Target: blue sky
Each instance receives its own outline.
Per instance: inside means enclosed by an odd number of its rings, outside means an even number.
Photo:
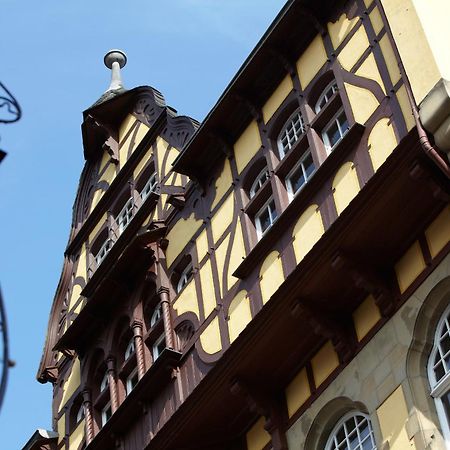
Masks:
[[[39,385],[35,378],[44,342],[49,312],[60,274],[70,226],[71,210],[83,161],[80,127],[83,112],[108,88],[110,73],[103,65],[103,54],[112,47],[127,51],[128,63],[122,74],[127,88],[149,84],[161,91],[169,104],[183,114],[202,120],[283,5],[285,0],[132,0],[128,1],[80,0],[72,2],[51,0],[20,2],[16,0],[2,0],[0,20],[0,79],[16,96],[24,110],[21,122],[7,126],[0,124],[0,147],[9,154],[0,166],[0,281],[7,310],[11,355],[18,365],[10,371],[6,398],[0,416],[2,450],[20,449],[36,428],[51,428],[51,385]]]

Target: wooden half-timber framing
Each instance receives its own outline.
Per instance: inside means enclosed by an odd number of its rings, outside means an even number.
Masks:
[[[141,87],[112,96],[85,111],[82,129],[86,164],[80,180],[63,270],[52,308],[45,347],[38,374],[39,381],[54,383],[53,419],[59,438],[55,448],[121,449],[247,449],[247,434],[262,416],[267,449],[287,450],[287,431],[394,316],[447,256],[450,245],[435,236],[431,242],[426,233],[448,213],[449,194],[448,171],[424,150],[420,124],[415,122],[408,101],[415,101],[380,1],[319,2],[292,0],[288,2],[202,124],[174,112],[155,88]],[[315,169],[295,196],[288,188],[289,177],[309,154]],[[303,130],[288,150],[280,149],[280,134],[287,121],[300,114]],[[343,116],[348,126],[331,149],[325,141],[329,124]],[[287,392],[299,375],[306,377],[304,402],[292,403]],[[257,214],[273,202],[277,217],[266,231],[259,229]],[[411,275],[400,262],[412,253],[419,263]],[[332,94],[320,111],[316,106],[326,87],[333,86]],[[364,307],[373,315],[360,327],[358,312]],[[252,192],[255,179],[262,174],[260,186]]]

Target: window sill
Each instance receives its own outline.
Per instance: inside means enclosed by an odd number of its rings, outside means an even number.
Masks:
[[[359,124],[353,124],[343,138],[336,146],[328,157],[320,167],[318,167],[310,179],[294,197],[286,209],[278,217],[270,228],[266,231],[258,242],[234,272],[233,276],[242,279],[248,276],[258,265],[262,258],[270,252],[278,238],[283,235],[285,231],[299,217],[299,212],[308,206],[315,193],[319,190],[322,185],[329,179],[359,141],[366,127]]]

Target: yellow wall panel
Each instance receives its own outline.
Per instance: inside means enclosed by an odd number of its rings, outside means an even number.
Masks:
[[[374,0],[364,0],[364,5],[365,3],[366,7],[368,7],[372,4]]]
[[[84,437],[85,421],[84,419],[83,419],[72,433],[69,438],[69,448],[72,450],[78,450],[79,447],[82,442]]]
[[[396,450],[415,449],[414,441],[409,441],[405,426],[409,416],[408,410],[402,388],[400,385],[384,402],[377,410],[377,414],[380,426],[383,442],[387,441],[389,450]]]
[[[104,181],[111,185],[111,184],[115,178],[116,174],[116,167],[115,165],[111,163],[102,175],[100,179],[100,181]]]
[[[264,105],[262,109],[264,122],[267,123],[285,99],[293,89],[293,84],[290,75],[287,75],[283,80],[278,86],[269,99]]]
[[[95,207],[98,203],[104,194],[105,191],[101,190],[103,189],[97,189],[94,193],[93,198],[90,209],[90,214],[94,209]]]
[[[81,294],[82,289],[80,285],[76,284],[75,286],[74,284],[71,294],[69,304],[69,311],[72,310],[72,309],[79,298]]]
[[[64,439],[66,430],[65,429],[65,423],[66,417],[65,419],[65,414],[64,414],[58,419],[57,424],[58,440],[58,444]]]
[[[180,219],[170,231],[167,236],[169,243],[166,253],[166,259],[168,268],[192,238],[195,233],[202,224],[202,220],[196,220],[193,212],[187,219]]]
[[[206,328],[200,336],[200,342],[204,351],[209,354],[214,354],[218,352],[222,349],[221,338],[219,326],[219,321],[216,316]]]
[[[221,296],[225,296],[224,279],[224,274],[226,273],[225,268],[225,261],[230,239],[229,233],[222,242],[215,252],[217,268],[218,273],[219,285]]]
[[[371,132],[368,139],[368,151],[373,165],[374,171],[377,171],[396,147],[397,145],[397,140],[392,126],[387,118],[382,118],[376,123]]]
[[[229,315],[228,325],[230,338],[230,342],[234,341],[252,319],[251,311],[250,306],[250,300],[247,295],[247,292],[244,290],[238,293],[232,301],[229,308],[228,317]]]
[[[341,43],[353,28],[358,22],[358,16],[350,20],[347,17],[345,13],[340,16],[340,18],[334,23],[328,23],[328,29],[329,33],[334,49],[336,49]]]
[[[143,123],[139,123],[138,126],[139,127],[134,138],[134,144],[132,148],[132,152],[136,149],[149,130],[149,127]]]
[[[169,172],[172,168],[172,165],[175,160],[178,156],[179,155],[179,151],[173,147],[171,147],[168,151],[168,155],[165,167],[165,172],[160,176],[163,177],[167,176]]]
[[[382,79],[373,53],[370,53],[368,56],[355,73],[357,75],[377,82],[385,94],[386,90]]]
[[[86,244],[83,243],[82,247],[81,248],[80,255],[78,260],[76,272],[75,277],[81,277],[85,279],[87,275],[86,258]]]
[[[346,90],[355,120],[358,123],[364,125],[377,108],[380,105],[373,93],[367,89],[345,83],[344,84],[345,90]]]
[[[397,278],[401,293],[403,293],[409,286],[426,267],[423,255],[419,243],[416,241],[399,260],[396,264],[395,267]]]
[[[99,168],[99,172],[101,172],[106,165],[110,160],[110,156],[108,152],[104,151],[102,157]]]
[[[246,436],[247,446],[247,450],[261,450],[271,441],[271,437],[269,433],[265,430],[264,426],[265,424],[265,420],[262,416],[252,427],[247,433]]]
[[[233,218],[234,206],[234,196],[232,192],[227,198],[222,205],[214,215],[211,221],[211,226],[214,242],[215,244],[223,234],[228,226],[230,225]]]
[[[353,320],[358,340],[361,341],[367,334],[377,323],[381,319],[381,315],[379,309],[376,304],[374,298],[370,295],[363,301],[353,313]]]
[[[151,157],[153,152],[152,149],[153,148],[149,148],[140,160],[133,172],[133,176],[135,180],[137,179],[147,163]]]
[[[74,362],[71,372],[66,382],[63,387],[63,393],[59,409],[61,409],[70,398],[78,387],[80,386],[80,363],[77,357]]]
[[[180,293],[178,297],[174,302],[173,307],[176,312],[179,316],[185,313],[190,312],[194,313],[200,321],[198,301],[196,293],[195,284],[194,280],[191,280],[184,288]]]
[[[352,162],[348,162],[343,164],[336,174],[333,181],[333,195],[335,202],[338,215],[340,215],[352,200],[358,193],[360,189],[358,179],[355,168]]]
[[[261,292],[263,303],[267,302],[277,290],[280,285],[284,282],[284,277],[280,254],[276,251],[273,251],[267,256],[262,265],[260,273],[260,284]]]
[[[157,164],[158,165],[157,169],[160,176],[162,179],[165,174],[163,174],[163,164],[166,152],[169,145],[164,139],[159,136],[156,140],[156,144]]]
[[[311,395],[306,369],[304,368],[300,370],[300,371],[287,387],[285,392],[288,411],[289,417],[292,417],[297,410],[302,406]]]
[[[319,387],[333,371],[337,368],[339,364],[339,359],[330,340],[328,341],[311,360],[312,369],[316,386]]]
[[[321,35],[317,35],[301,56],[297,62],[297,69],[302,88],[306,88],[307,86],[327,61],[327,55]]]
[[[419,104],[441,78],[440,73],[432,53],[431,49],[415,7],[412,0],[381,0],[386,15],[399,53],[417,103]],[[444,15],[442,10],[436,9],[436,15],[440,14]],[[445,52],[448,58],[448,42],[447,42]],[[448,23],[444,23],[444,33]],[[442,35],[442,30],[435,30]],[[423,10],[435,8],[423,8]],[[427,11],[426,14],[433,14]],[[434,22],[433,26],[437,27]]]
[[[320,212],[315,204],[308,207],[302,214],[294,227],[293,236],[293,246],[297,263],[298,263],[302,260],[324,233],[324,228]]]
[[[119,128],[119,143],[121,143],[130,129],[136,121],[136,119],[133,115],[129,114],[128,114],[122,123]]]
[[[211,207],[212,211],[219,201],[220,201],[230,188],[233,182],[230,164],[229,159],[225,159],[224,167],[220,176],[216,179],[215,186],[215,192],[216,192],[214,200]]]
[[[383,28],[384,24],[379,10],[376,6],[372,11],[369,16],[376,35],[378,35]]]
[[[89,241],[92,245],[92,243],[95,237],[105,223],[107,219],[107,215],[105,212],[99,221],[96,225],[93,230],[89,235]]]
[[[382,51],[383,56],[386,63],[389,74],[393,85],[394,85],[400,80],[401,76],[397,60],[396,58],[387,34],[385,34],[379,42],[380,47]]]
[[[401,110],[405,120],[406,126],[408,131],[415,127],[415,120],[413,116],[411,106],[406,89],[405,85],[402,85],[398,90],[396,94]]]
[[[439,215],[427,229],[425,232],[427,240],[431,255],[434,258],[448,243],[450,239],[450,206],[447,206]]]
[[[234,144],[234,149],[235,157],[238,173],[242,172],[242,171],[257,152],[260,148],[262,144],[258,126],[256,121],[252,121],[246,129]]]
[[[196,241],[197,253],[198,261],[201,262],[208,252],[209,251],[206,227],[200,234],[197,239]]]
[[[239,280],[232,275],[237,268],[242,262],[246,255],[243,237],[241,223],[240,218],[236,226],[234,240],[232,246],[230,258],[230,262],[228,270],[228,274],[227,283],[229,289]]]
[[[211,263],[209,259],[203,266],[200,270],[199,275],[200,275],[201,287],[203,300],[205,319],[212,312],[216,305],[216,301],[214,287],[213,276],[212,272]]]
[[[363,25],[362,24],[354,34],[350,40],[341,51],[338,56],[338,59],[342,66],[345,70],[350,71],[363,54],[365,50],[369,47],[369,43],[367,35]]]

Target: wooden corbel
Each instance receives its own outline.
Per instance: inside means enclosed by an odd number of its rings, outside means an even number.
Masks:
[[[110,156],[112,162],[117,165],[119,162],[119,152],[118,145],[117,141],[110,136],[105,142],[102,147],[103,150],[107,152]]]
[[[440,200],[446,203],[450,203],[450,185],[447,180],[444,180],[442,176],[431,169],[428,165],[423,162],[416,160],[411,167],[409,173],[410,176],[413,180],[422,182],[427,186],[427,190],[432,194],[433,198]]]
[[[356,343],[351,319],[348,317],[334,317],[330,314],[312,306],[303,299],[299,299],[292,309],[292,313],[294,317],[301,317],[307,320],[308,324],[312,327],[314,333],[319,336],[331,341],[333,345],[341,363],[345,363],[351,360],[355,351]]]
[[[238,93],[240,94],[234,94],[233,96],[237,101],[241,103],[245,106],[252,116],[257,122],[261,122],[262,120],[262,114],[261,109],[256,106],[251,100],[242,93]]]
[[[167,203],[168,203],[175,207],[178,210],[182,210],[185,205],[186,201],[184,192],[179,192],[181,193],[174,193],[169,195],[167,199]]]
[[[231,142],[231,138],[228,137],[223,131],[217,130],[213,130],[208,133],[210,138],[218,145],[218,147],[227,158],[231,158],[233,155],[233,145],[229,142]]]
[[[387,318],[395,310],[396,298],[391,282],[382,274],[378,272],[374,268],[369,266],[366,262],[361,262],[355,258],[339,250],[334,256],[331,263],[333,269],[346,272],[356,287],[365,291],[373,296],[382,316]]]

